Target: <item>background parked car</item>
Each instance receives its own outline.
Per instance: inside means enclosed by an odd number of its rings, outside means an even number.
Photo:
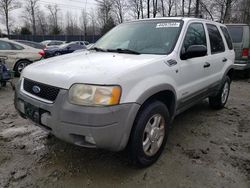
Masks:
[[[227,27],[232,38],[234,48],[235,52],[235,57],[236,55],[234,67],[237,70],[245,71],[243,73],[245,77],[250,77],[250,25],[244,24],[228,24]]]
[[[86,49],[86,46],[85,45],[81,45],[76,42],[72,42],[70,43],[58,46],[49,47],[45,49],[44,48],[45,56],[43,57],[47,58],[55,56],[59,56],[59,55],[71,53],[77,50],[84,49]]]
[[[44,49],[47,47],[44,45],[36,42],[24,40],[15,40],[16,42],[32,47],[38,49]]]
[[[86,46],[90,44],[88,41],[71,41],[77,44]]]
[[[45,40],[47,41],[42,41],[41,44],[46,46],[47,47],[52,46],[56,46],[60,45],[65,44],[65,41],[51,40]]]
[[[8,39],[0,39],[0,56],[8,58],[5,61],[8,68],[15,71],[16,76],[19,76],[22,70],[29,64],[35,61],[37,61],[41,59],[42,58],[43,50],[38,49],[19,43],[16,42]]]

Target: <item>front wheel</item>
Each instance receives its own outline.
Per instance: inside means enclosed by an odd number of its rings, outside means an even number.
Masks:
[[[23,70],[30,62],[26,60],[21,60],[17,62],[14,69],[15,73],[15,76],[20,76],[22,71],[23,71]]]
[[[146,167],[154,163],[160,156],[163,150],[167,140],[168,132],[170,121],[169,113],[166,105],[159,101],[152,101],[146,104],[138,114],[135,121],[133,129],[131,133],[129,144],[128,146],[129,150],[129,155],[131,160],[134,165],[141,167]]]
[[[212,108],[217,109],[222,109],[225,105],[227,101],[229,96],[231,80],[230,79],[227,75],[223,81],[222,87],[220,89],[217,95],[212,97],[209,97],[209,103]]]

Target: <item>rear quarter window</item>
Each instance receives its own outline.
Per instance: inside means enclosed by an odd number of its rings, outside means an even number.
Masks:
[[[241,26],[227,26],[229,32],[231,37],[232,37],[233,44],[234,43],[240,43],[242,42],[243,34],[243,27]]]
[[[226,27],[221,26],[221,29],[223,34],[225,38],[229,49],[232,50],[233,48],[233,46],[231,38],[229,33]]]

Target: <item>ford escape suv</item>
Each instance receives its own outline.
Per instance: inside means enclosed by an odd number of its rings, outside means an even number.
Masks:
[[[209,97],[210,106],[216,109],[223,108],[228,99],[235,55],[229,35],[226,27],[222,24],[206,20],[193,18],[159,18],[134,21],[122,24],[114,28],[104,36],[90,49],[81,53],[75,53],[61,57],[57,57],[35,63],[25,68],[16,87],[15,100],[15,106],[22,117],[30,119],[36,124],[63,140],[83,147],[107,149],[113,151],[119,151],[126,148],[133,164],[143,167],[153,164],[160,156],[165,146],[171,124],[174,117],[199,101]]]

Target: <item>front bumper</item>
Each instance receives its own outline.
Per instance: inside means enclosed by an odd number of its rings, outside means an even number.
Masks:
[[[237,70],[243,70],[250,69],[250,62],[249,61],[237,60],[236,60],[234,64],[234,69]]]
[[[15,106],[20,115],[25,118],[27,117],[21,108],[20,103],[23,102],[28,103],[40,109],[41,115],[40,113],[41,120],[38,125],[50,132],[58,138],[73,144],[85,147],[101,148],[113,151],[119,151],[125,148],[129,139],[130,134],[133,123],[140,106],[135,103],[124,104],[108,107],[88,107],[73,105],[68,102],[68,90],[60,90],[60,91],[54,103],[50,104],[40,101],[25,94],[20,90],[20,81],[17,85],[15,93]],[[94,140],[94,144],[87,141],[86,138],[91,138]]]

